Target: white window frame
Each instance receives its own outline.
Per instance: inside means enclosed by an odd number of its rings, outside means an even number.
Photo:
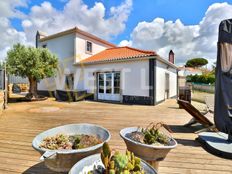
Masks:
[[[93,50],[93,43],[90,41],[86,40],[86,45],[85,49],[86,53],[91,54],[92,54]],[[87,50],[88,46],[88,43],[91,43],[91,51],[89,51]]]

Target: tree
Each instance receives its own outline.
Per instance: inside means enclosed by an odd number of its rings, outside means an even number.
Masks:
[[[216,70],[216,62],[214,62],[212,66],[211,74],[214,74],[215,76]]]
[[[7,56],[6,65],[7,63],[7,69],[8,73],[12,74],[26,78],[27,77],[29,81],[30,85],[29,92],[26,97],[30,99],[34,98],[38,98],[37,91],[37,82],[45,78],[51,77],[55,75],[57,70],[58,64],[58,58],[47,49],[43,48],[26,47],[26,46],[19,44],[15,44],[12,49],[8,51]]]
[[[4,62],[0,62],[0,70],[4,69]]]
[[[191,59],[187,61],[185,66],[188,67],[195,67],[193,68],[197,67],[201,67],[207,64],[208,64],[208,60],[207,60],[203,58],[195,58]]]

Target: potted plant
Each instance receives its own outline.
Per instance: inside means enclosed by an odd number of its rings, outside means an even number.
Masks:
[[[108,144],[104,142],[103,148],[101,154],[98,154],[87,157],[76,163],[72,168],[69,173],[70,174],[123,174],[157,174],[157,172],[147,163],[139,158],[135,156],[133,152],[126,151],[126,153],[121,153],[117,151],[113,154],[110,149]]]
[[[146,128],[132,127],[125,128],[120,131],[120,136],[122,137],[126,144],[128,150],[132,152],[137,156],[147,161],[151,164],[157,169],[158,169],[158,162],[164,160],[164,159],[171,149],[175,148],[177,146],[177,142],[169,135],[163,131],[160,130],[160,128],[164,128],[167,129],[166,125],[162,123],[150,123]]]
[[[71,169],[74,164],[83,158],[95,154],[100,153],[102,148],[103,144],[109,140],[111,136],[108,130],[98,125],[90,124],[82,123],[84,124],[71,124],[53,128],[41,133],[35,137],[32,143],[33,148],[39,152],[42,155],[40,159],[45,162],[45,165],[50,169],[57,172],[67,172]],[[101,141],[91,144],[90,143],[90,138],[96,139],[93,137],[95,137]]]

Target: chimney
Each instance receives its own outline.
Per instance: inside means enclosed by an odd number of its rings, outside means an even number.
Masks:
[[[172,50],[170,50],[169,55],[169,62],[170,62],[174,64],[175,64],[175,60],[174,53]]]
[[[40,39],[46,37],[46,34],[39,31],[37,31],[36,36],[36,48],[38,48],[38,44]]]

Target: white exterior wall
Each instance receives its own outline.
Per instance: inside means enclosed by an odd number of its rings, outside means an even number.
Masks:
[[[189,75],[202,75],[202,71],[198,70],[200,71],[192,71],[185,69],[187,70],[180,70],[178,74],[180,76],[184,76],[185,77]]]
[[[95,79],[94,72],[120,71],[121,73],[121,95],[142,96],[149,96],[149,62],[148,60],[145,60],[141,61],[128,61],[124,62],[112,63],[98,64],[85,66],[82,68],[78,65],[77,68],[75,76],[75,89],[78,90],[87,90],[88,93],[94,93],[95,88],[96,86],[94,81]]]
[[[177,95],[177,70],[171,67],[166,64],[165,64],[158,60],[156,60],[156,78],[155,76],[156,84],[156,102],[159,102],[165,100],[165,73],[168,73],[169,75],[169,86],[170,84],[169,91],[169,98]]]
[[[80,35],[81,34],[76,34],[76,40],[75,44],[76,42],[75,49],[76,57],[74,61],[74,63],[80,62],[79,61],[87,58],[104,50],[108,48],[110,48],[110,46],[104,44],[98,41],[92,39],[88,37]],[[86,50],[86,41],[88,41],[92,42],[92,53],[87,53]]]
[[[60,90],[64,90],[65,88],[65,75],[73,73],[74,74],[75,74],[77,70],[75,65],[74,67],[73,64],[79,61],[102,51],[108,48],[110,48],[110,46],[101,43],[85,36],[83,36],[79,34],[74,33],[72,34],[62,36],[42,42],[39,43],[39,47],[42,47],[46,43],[47,47],[52,53],[56,54],[59,59],[59,70],[55,78],[48,78],[43,80],[39,83],[38,84],[38,90],[47,90],[52,91],[57,89]],[[88,41],[92,42],[92,54],[86,53],[86,41]]]
[[[39,83],[38,84],[38,90],[47,90],[52,91],[57,89],[61,90],[65,88],[65,74],[75,73],[75,67],[73,66],[74,58],[74,52],[75,38],[75,34],[69,34],[42,42],[39,43],[39,46],[42,47],[42,45],[46,44],[48,49],[53,53],[56,54],[59,60],[59,69],[57,74],[55,78],[48,78],[43,80]]]

